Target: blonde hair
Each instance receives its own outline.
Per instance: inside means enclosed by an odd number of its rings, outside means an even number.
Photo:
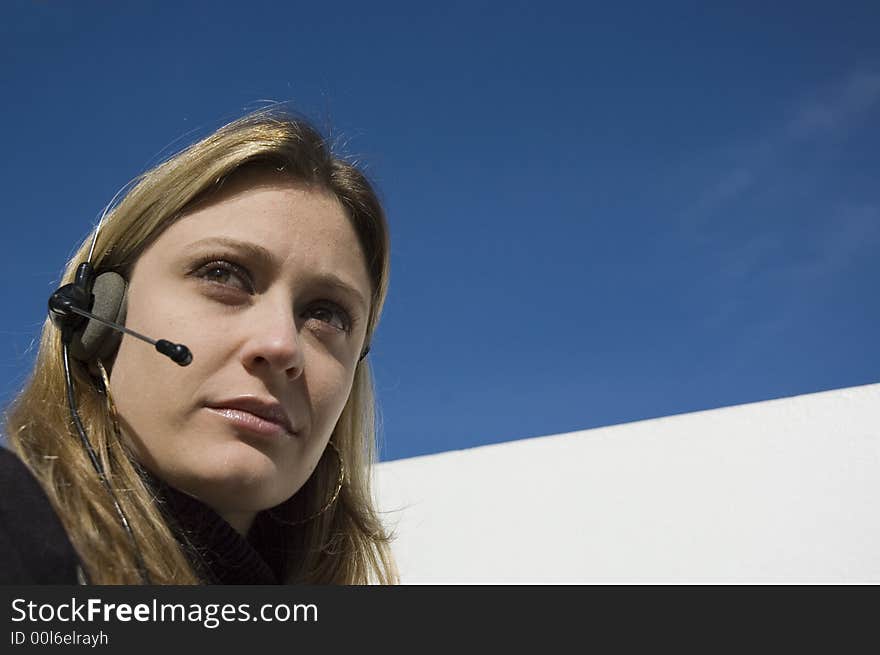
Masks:
[[[263,167],[333,194],[345,208],[360,241],[373,287],[366,343],[375,329],[386,295],[389,271],[389,237],[383,209],[370,183],[355,166],[333,155],[322,138],[306,121],[269,109],[250,114],[227,125],[137,178],[123,199],[107,213],[91,258],[95,271],[115,270],[127,276],[142,251],[192,205],[218,190],[229,177],[244,168]],[[134,548],[70,421],[64,378],[60,332],[46,319],[33,373],[7,411],[6,435],[12,447],[39,480],[59,516],[91,580],[98,584],[138,584],[140,580]],[[390,536],[381,523],[371,496],[371,469],[375,459],[375,422],[373,386],[367,358],[357,365],[351,393],[331,437],[345,463],[345,480],[337,500],[328,510],[298,526],[283,527],[290,550],[285,583],[338,584],[395,583],[397,576],[389,546]],[[75,365],[71,371],[83,424],[129,521],[151,580],[157,584],[198,584],[202,582],[166,522],[119,435],[104,395],[86,365]],[[319,512],[336,487],[339,463],[326,451],[306,485],[278,509],[291,523]],[[85,241],[67,264],[61,284],[72,282],[77,265],[87,259],[90,240]]]

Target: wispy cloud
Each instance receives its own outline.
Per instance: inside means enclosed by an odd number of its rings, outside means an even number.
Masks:
[[[803,261],[793,263],[780,267],[780,276],[787,281],[803,285],[815,286],[829,281],[861,257],[880,252],[880,209],[876,206],[843,206],[831,214],[830,220],[824,223],[814,237],[815,250],[813,256]]]
[[[813,232],[805,236],[799,256],[792,257],[787,237],[782,234],[759,234],[741,243],[729,244],[719,258],[718,272],[724,282],[719,288],[725,290],[710,307],[702,322],[707,329],[714,329],[726,324],[737,323],[742,328],[741,343],[746,344],[779,336],[789,329],[806,306],[825,302],[841,284],[861,284],[847,272],[880,252],[880,205],[852,205],[844,204],[829,212],[826,219],[814,227]],[[753,295],[760,291],[765,300],[756,304]]]
[[[861,126],[865,118],[880,105],[880,70],[856,70],[843,79],[812,94],[811,98],[802,100],[792,111],[790,117],[774,129],[733,148],[737,154],[719,172],[712,183],[697,193],[693,202],[683,214],[683,227],[691,229],[712,218],[714,214],[747,195],[774,181],[774,176],[779,175],[781,166],[799,146],[827,139],[840,138]]]
[[[880,72],[872,71],[857,71],[850,75],[823,98],[807,102],[799,110],[796,116],[788,122],[784,131],[785,139],[795,142],[815,138],[821,135],[846,131],[854,127],[880,102]]]
[[[805,303],[821,302],[818,292],[846,282],[845,272],[852,263],[880,251],[880,194],[870,192],[857,199],[841,189],[836,192],[825,189],[825,175],[833,175],[834,165],[826,145],[839,143],[856,134],[880,110],[880,70],[859,70],[803,99],[777,127],[739,144],[724,144],[726,153],[712,181],[700,191],[682,216],[678,238],[714,258],[714,287],[718,293],[702,324],[712,328],[735,321],[763,338],[783,333]],[[770,308],[767,298],[776,298]]]

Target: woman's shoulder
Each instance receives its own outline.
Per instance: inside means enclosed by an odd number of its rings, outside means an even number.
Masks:
[[[77,584],[78,559],[68,537],[44,492],[35,478],[15,454],[0,444],[0,584]]]

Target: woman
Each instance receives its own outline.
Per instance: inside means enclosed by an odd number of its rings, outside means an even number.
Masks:
[[[264,110],[233,122],[138,178],[126,196],[107,214],[93,244],[87,240],[67,265],[64,282],[73,282],[78,266],[88,259],[96,274],[114,272],[120,275],[118,319],[133,331],[186,344],[193,360],[187,367],[177,366],[142,342],[91,322],[71,339],[71,382],[84,433],[96,453],[96,463],[70,417],[59,328],[46,321],[33,376],[9,410],[6,431],[11,446],[41,484],[78,555],[85,580],[95,584],[290,583],[392,583],[396,578],[386,533],[372,504],[369,482],[374,445],[373,393],[366,353],[381,311],[388,283],[389,247],[384,212],[370,184],[355,167],[330,154],[319,134],[302,121]]]

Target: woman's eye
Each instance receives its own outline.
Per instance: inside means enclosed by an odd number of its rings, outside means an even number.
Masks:
[[[202,266],[195,272],[196,276],[207,281],[234,288],[239,289],[248,293],[253,293],[253,285],[247,271],[240,266],[231,262],[219,260],[207,263]]]
[[[310,308],[307,312],[308,317],[325,323],[342,332],[349,332],[351,325],[351,321],[347,312],[343,309],[331,304],[322,304]]]

